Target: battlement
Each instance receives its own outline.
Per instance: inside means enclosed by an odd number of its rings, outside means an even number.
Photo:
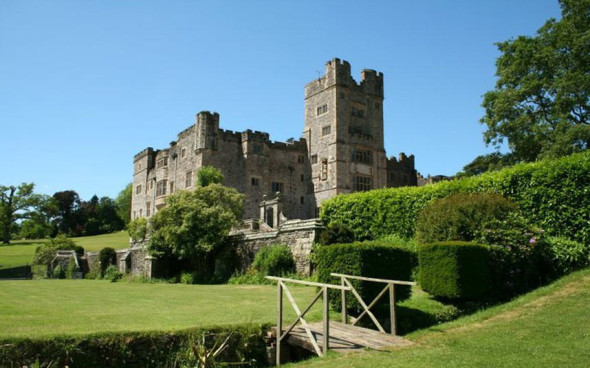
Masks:
[[[147,155],[153,155],[154,153],[154,149],[151,147],[147,147],[147,148],[141,151],[134,156],[134,162],[139,160]]]
[[[306,140],[303,138],[298,140],[294,140],[290,142],[283,142],[277,141],[269,142],[269,148],[278,149],[297,151],[301,151],[301,150],[305,151],[307,149],[307,145]]]
[[[228,130],[220,129],[219,132],[221,140],[227,142],[241,142],[241,135],[243,135],[239,132],[235,132],[231,130]]]
[[[247,129],[247,130],[241,133],[242,139],[242,141],[255,141],[270,142],[270,138],[268,133],[264,132],[257,131],[253,131],[249,129]]]
[[[194,134],[194,129],[195,129],[194,125],[192,125],[187,128],[179,133],[178,136],[178,141],[180,141],[180,140],[188,137]]]
[[[305,98],[310,97],[326,89],[335,85],[343,86],[353,89],[359,89],[364,93],[383,96],[383,73],[370,69],[364,69],[361,73],[361,82],[357,83],[351,74],[351,67],[349,62],[338,58],[334,58],[325,64],[325,74],[317,79],[305,85]]]
[[[387,158],[387,165],[390,167],[397,167],[402,168],[400,167],[414,168],[415,162],[415,160],[414,155],[406,156],[404,152],[400,153],[397,159],[393,156]]]

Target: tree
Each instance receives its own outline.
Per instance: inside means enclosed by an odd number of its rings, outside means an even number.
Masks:
[[[11,186],[0,186],[0,232],[3,244],[9,244],[12,226],[19,220],[30,218],[35,208],[40,203],[40,196],[34,193],[34,183],[22,183],[19,187]]]
[[[466,177],[471,176],[478,175],[484,172],[498,170],[505,167],[513,165],[514,163],[513,154],[503,154],[499,152],[492,153],[478,156],[471,162],[463,167],[463,170],[455,175],[458,177]]]
[[[211,184],[204,187],[198,187],[193,191],[178,191],[167,198],[166,206],[155,214],[151,219],[151,230],[148,248],[152,254],[178,260],[192,270],[203,275],[210,275],[212,268],[212,255],[224,245],[230,230],[241,219],[242,213],[243,195],[233,188],[225,187],[219,184]]]
[[[500,145],[506,140],[516,161],[533,161],[539,158],[561,156],[588,149],[590,142],[590,119],[589,115],[590,95],[590,0],[560,0],[562,20],[549,19],[534,37],[523,36],[496,44],[502,54],[496,62],[498,80],[494,90],[487,92],[484,96],[482,105],[485,109],[485,116],[479,121],[489,129],[483,134],[486,144]]]
[[[36,210],[30,213],[30,218],[25,220],[21,224],[20,237],[27,239],[38,239],[45,238],[49,236],[56,235],[57,231],[52,224],[52,220],[57,214],[57,203],[53,197],[45,195],[39,195]]]
[[[81,203],[78,193],[72,190],[65,190],[67,191],[56,192],[53,196],[57,204],[58,212],[56,219],[56,221],[59,231],[65,234],[76,234],[80,235],[81,231],[80,227],[81,227],[79,219]]]
[[[205,187],[211,184],[220,184],[224,181],[224,177],[220,170],[214,167],[210,166],[204,166],[197,172],[197,184],[201,187]]]
[[[123,221],[126,226],[131,220],[131,204],[133,185],[132,183],[129,183],[118,195],[115,201],[117,205],[117,211],[120,217]]]

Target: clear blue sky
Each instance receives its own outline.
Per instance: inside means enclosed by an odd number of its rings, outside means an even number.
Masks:
[[[271,133],[271,139],[281,141],[302,136],[304,111],[303,87],[323,72],[325,62],[335,57],[350,61],[357,82],[362,69],[375,69],[385,74],[385,145],[388,155],[415,154],[417,169],[423,174],[454,174],[478,155],[494,151],[483,143],[481,96],[495,85],[495,61],[499,54],[494,44],[520,35],[533,35],[548,18],[561,16],[557,0],[369,1],[144,1],[43,1],[1,0],[0,9],[0,185],[34,182],[38,192],[48,194],[73,188],[87,201],[93,194],[115,197],[132,179],[132,156],[146,147],[165,148],[177,133],[191,125],[197,112],[205,110],[220,112],[222,128],[240,131],[250,128]]]

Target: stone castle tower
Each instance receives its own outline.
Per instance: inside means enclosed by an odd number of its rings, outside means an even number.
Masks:
[[[310,158],[315,200],[320,205],[324,200],[339,194],[385,187],[387,183],[387,167],[384,146],[383,121],[383,75],[373,70],[363,70],[360,83],[356,82],[351,76],[350,63],[334,59],[326,63],[326,71],[324,76],[306,85],[305,90],[305,127],[303,135],[306,140]]]
[[[196,183],[196,174],[202,166],[216,166],[224,175],[224,184],[235,188],[246,195],[244,219],[258,218],[262,204],[276,199],[278,193],[281,205],[281,215],[287,218],[316,218],[322,202],[338,194],[405,185],[416,185],[417,177],[413,156],[400,155],[399,160],[387,157],[384,149],[383,92],[383,74],[372,70],[363,70],[359,84],[352,78],[349,62],[334,59],[326,63],[325,75],[305,85],[305,119],[303,135],[300,140],[284,143],[271,141],[267,133],[254,131],[234,132],[219,128],[219,114],[205,111],[198,113],[194,124],[179,134],[177,139],[167,149],[156,150],[150,147],[135,155],[132,204],[132,218],[149,217],[165,205],[166,196],[180,189],[192,190]],[[273,214],[275,225],[280,216]]]

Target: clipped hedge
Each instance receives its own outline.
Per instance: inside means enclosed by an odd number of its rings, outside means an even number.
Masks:
[[[321,217],[326,224],[333,223],[343,224],[353,231],[357,240],[374,239],[390,234],[394,234],[406,238],[414,237],[416,216],[433,199],[442,198],[455,193],[491,192],[498,193],[516,202],[527,219],[540,226],[550,235],[568,237],[583,243],[590,243],[590,150],[555,160],[548,160],[527,164],[520,164],[513,167],[468,178],[419,187],[389,188],[337,196],[323,203]]]
[[[267,325],[250,325],[205,329],[198,328],[169,332],[102,333],[78,337],[53,337],[45,339],[36,339],[20,338],[0,340],[0,367],[14,367],[33,366],[38,359],[41,367],[139,367],[195,366],[194,356],[190,356],[191,348],[202,341],[204,335],[208,337],[205,344],[210,348],[217,340],[225,338],[231,332],[228,347],[222,354],[218,361],[229,362],[251,362],[250,367],[260,367],[267,366],[266,345],[263,339],[269,329]]]
[[[428,244],[420,247],[418,252],[419,266],[419,280],[421,288],[434,296],[455,299],[464,299],[468,300],[482,297],[487,293],[492,285],[492,281],[489,266],[489,253],[487,247],[467,242],[455,241]]]
[[[358,242],[347,244],[335,244],[318,248],[316,257],[318,281],[324,283],[339,284],[340,279],[330,276],[331,272],[359,276],[398,280],[410,280],[412,271],[417,262],[415,253],[403,248],[397,247],[381,242]],[[370,303],[377,294],[384,288],[384,284],[371,282],[351,281],[365,302]],[[411,291],[409,286],[396,285],[396,302],[409,298]],[[330,290],[330,305],[336,310],[341,310],[340,290]],[[363,309],[352,295],[347,298],[347,309],[354,313],[358,313]],[[382,302],[388,302],[388,298],[384,298]]]

